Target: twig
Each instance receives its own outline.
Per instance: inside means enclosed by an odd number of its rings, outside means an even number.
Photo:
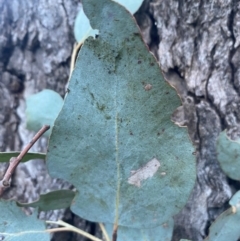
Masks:
[[[3,178],[0,183],[0,198],[6,188],[10,186],[10,181],[11,177],[21,160],[26,154],[29,150],[35,143],[50,127],[49,125],[46,125],[42,127],[29,143],[20,153],[17,157],[14,157],[10,158],[9,165],[7,170]]]
[[[57,228],[45,230],[48,232],[67,231],[70,231],[75,232],[84,236],[94,241],[102,241],[102,240],[86,232],[71,225],[61,220],[57,220],[59,221],[46,221],[46,223],[51,224],[56,224],[62,226],[64,226],[64,228]]]
[[[112,241],[117,241],[117,235],[118,225],[116,224],[114,224],[112,237]]]
[[[100,228],[103,234],[103,236],[104,236],[106,241],[110,241],[110,239],[106,230],[103,224],[101,223],[99,223]]]
[[[83,43],[84,42],[78,42],[80,43],[75,43],[73,49],[71,57],[70,68],[69,80],[67,81],[69,82],[71,76],[74,68],[75,67],[75,63],[77,58],[77,55]]]

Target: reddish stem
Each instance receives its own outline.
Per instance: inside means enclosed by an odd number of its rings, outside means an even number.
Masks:
[[[29,143],[20,153],[17,157],[14,157],[10,158],[9,165],[7,170],[3,178],[0,183],[0,198],[6,188],[10,186],[10,181],[11,177],[15,170],[18,165],[29,150],[35,143],[50,127],[49,125],[44,125],[33,138]]]

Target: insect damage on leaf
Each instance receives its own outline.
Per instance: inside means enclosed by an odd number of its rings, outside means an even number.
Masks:
[[[141,185],[141,181],[145,180],[152,177],[157,171],[160,166],[160,162],[155,158],[154,158],[151,160],[144,166],[135,171],[136,170],[131,171],[131,175],[128,179],[128,183],[135,186],[140,187]]]
[[[150,84],[146,84],[144,87],[145,91],[148,91],[152,89],[152,85]]]

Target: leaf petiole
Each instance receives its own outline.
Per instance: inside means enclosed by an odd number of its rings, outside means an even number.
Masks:
[[[54,232],[65,231],[71,231],[77,233],[90,239],[94,241],[102,241],[102,240],[86,232],[71,225],[61,220],[57,220],[59,221],[46,221],[46,223],[51,224],[57,224],[55,225],[64,226],[59,228],[47,229],[46,231],[50,233]]]

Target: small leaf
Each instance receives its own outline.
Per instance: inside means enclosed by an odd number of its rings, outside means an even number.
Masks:
[[[165,223],[160,226],[154,228],[144,229],[137,229],[119,226],[117,232],[117,241],[145,241],[159,241],[161,236],[161,241],[170,241],[172,240],[172,236],[174,224],[174,222],[172,218],[171,220]],[[107,224],[105,226],[107,231],[109,235],[109,237],[111,237],[113,228],[113,225]]]
[[[45,159],[46,155],[45,153],[32,153],[30,152],[26,154],[25,155],[21,161],[22,162],[24,162],[35,159]],[[0,152],[0,162],[9,162],[11,157],[16,157],[21,153],[19,152]]]
[[[231,206],[237,206],[235,207],[239,206],[240,202],[240,191],[237,191],[230,200],[229,203]]]
[[[219,216],[211,226],[209,236],[203,241],[227,241],[225,240],[232,241],[237,241],[240,236],[240,231],[239,227],[240,219],[240,212],[238,211],[235,213],[232,212],[232,209],[228,209]]]
[[[63,100],[61,96],[57,93],[54,91],[47,89],[44,90],[27,98],[26,102],[27,108],[26,107],[27,124],[27,128],[30,130],[37,132],[44,125],[50,125],[51,129],[44,133],[45,136],[49,136],[51,132],[51,130],[55,120],[57,117],[61,109],[63,104]]]
[[[83,0],[83,4],[85,12],[89,18],[93,27],[99,29],[100,33],[97,39],[90,38],[86,40],[81,49],[69,85],[70,91],[65,99],[63,107],[55,123],[49,143],[47,158],[47,164],[50,175],[67,180],[75,186],[78,192],[71,206],[73,212],[88,220],[135,228],[153,228],[161,225],[167,221],[181,209],[185,204],[195,183],[196,169],[192,146],[188,136],[187,129],[178,127],[171,122],[171,114],[181,103],[174,89],[166,83],[156,60],[146,47],[133,16],[122,7],[114,2],[105,0]]]
[[[232,241],[236,241],[239,239],[240,235],[239,222],[240,224],[240,191],[239,191],[230,199],[229,204],[233,207],[228,209],[219,216],[210,227],[209,235],[208,236],[204,241],[227,241],[225,240]]]
[[[26,216],[21,209],[17,207],[15,203],[11,201],[0,200],[0,208],[1,212],[0,219],[0,235],[6,236],[5,237],[4,241],[30,241],[34,240],[43,241],[50,241],[50,235],[45,230],[45,222],[37,219],[37,214],[35,213],[30,216]]]
[[[46,211],[60,209],[70,207],[72,201],[75,195],[75,192],[70,190],[57,190],[44,194],[40,195],[40,196],[39,200],[31,203],[19,203],[18,201],[17,205],[21,207],[30,207],[39,208],[39,211]]]
[[[95,37],[98,33],[100,31],[92,29],[91,25],[90,24],[89,20],[86,16],[83,10],[84,9],[81,9],[78,14],[75,21],[74,28],[74,34],[75,38],[78,43],[82,43],[90,36]]]
[[[224,131],[220,133],[220,134],[217,141],[217,152],[218,160],[223,171],[231,178],[235,180],[240,180],[240,139],[239,139],[235,141],[229,139],[226,133],[226,131]]]
[[[240,224],[240,191],[237,191],[233,196],[229,202],[229,204],[233,207],[228,209],[219,216],[217,218],[211,226],[210,229],[208,237],[203,241],[227,241],[225,240],[232,241],[236,241],[239,239],[240,235],[239,222]]]
[[[123,6],[132,14],[134,14],[140,7],[143,1],[144,0],[115,0],[113,1],[117,2]]]

